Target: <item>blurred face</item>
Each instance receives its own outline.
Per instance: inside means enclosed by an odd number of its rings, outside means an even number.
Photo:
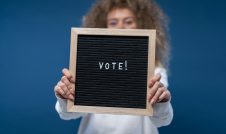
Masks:
[[[115,9],[114,9],[108,13],[107,18],[107,28],[111,28],[124,29],[136,29],[137,27],[136,17],[135,16],[129,9],[125,8],[117,8]]]

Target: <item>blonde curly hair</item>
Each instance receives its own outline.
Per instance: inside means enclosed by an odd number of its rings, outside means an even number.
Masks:
[[[158,66],[168,68],[169,52],[169,44],[167,30],[168,20],[166,16],[155,1],[153,0],[97,0],[95,4],[94,4],[89,12],[84,16],[83,20],[82,27],[91,28],[107,28],[107,17],[108,13],[114,9],[121,8],[126,8],[132,11],[136,17],[138,29],[156,29],[157,34],[156,37],[156,66]]]

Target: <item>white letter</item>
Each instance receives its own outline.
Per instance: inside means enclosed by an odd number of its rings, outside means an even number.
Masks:
[[[102,68],[104,63],[103,62],[99,62],[99,66],[101,70]]]
[[[112,62],[113,68],[114,71],[115,69],[116,62]]]
[[[105,69],[108,70],[110,67],[109,63],[106,63],[105,65]]]
[[[124,69],[122,67],[122,64],[124,63],[120,62],[119,63],[118,69],[120,70]]]

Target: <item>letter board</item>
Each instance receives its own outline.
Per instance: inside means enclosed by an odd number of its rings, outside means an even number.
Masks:
[[[75,98],[74,102],[68,100],[67,109],[68,107],[68,112],[78,112],[99,113],[122,114],[149,115],[153,115],[153,110],[147,99],[148,85],[148,81],[154,75],[155,51],[155,42],[156,30],[126,29],[111,29],[89,28],[72,28],[71,35],[70,64],[69,69],[75,78]]]

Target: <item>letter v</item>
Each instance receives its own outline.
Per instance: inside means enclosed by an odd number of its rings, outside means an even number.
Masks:
[[[103,62],[99,62],[99,66],[101,70],[102,68],[104,63]]]

